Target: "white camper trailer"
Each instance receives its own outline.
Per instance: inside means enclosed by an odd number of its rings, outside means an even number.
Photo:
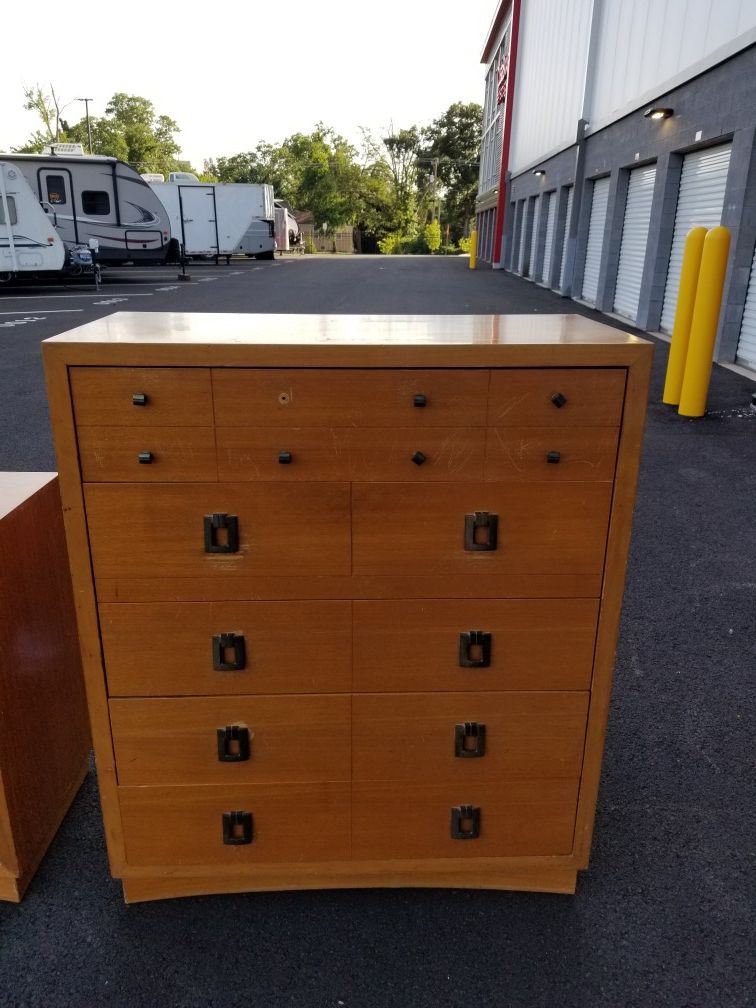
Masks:
[[[295,247],[300,247],[300,239],[298,223],[289,210],[282,202],[275,201],[275,234],[276,248],[279,252],[288,251]]]
[[[21,273],[58,272],[63,270],[66,258],[65,248],[51,221],[43,210],[23,175],[15,166],[0,161],[0,282],[6,282]]]
[[[151,183],[151,187],[166,209],[173,234],[181,244],[185,255],[192,257],[215,256],[228,256],[241,253],[257,254],[259,258],[273,258],[272,190],[270,186],[238,183],[169,183]],[[267,206],[271,211],[269,220],[260,221],[260,227],[264,233],[257,248],[248,252],[244,244],[245,237],[253,223]]]
[[[20,169],[65,244],[86,245],[94,238],[99,244],[98,259],[105,264],[118,264],[128,262],[164,262],[169,251],[171,234],[164,208],[148,184],[128,165],[114,158],[101,156],[87,156],[63,148],[76,145],[54,145],[54,153],[24,155],[12,153],[0,155],[0,159]]]

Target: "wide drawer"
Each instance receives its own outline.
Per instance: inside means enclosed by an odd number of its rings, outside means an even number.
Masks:
[[[353,570],[355,574],[473,574],[590,574],[602,571],[612,490],[608,483],[461,484],[412,485],[354,483],[352,489]],[[494,523],[496,527],[496,545],[494,549],[483,548],[493,544]],[[467,533],[473,544],[466,543]]]
[[[348,781],[350,776],[350,697],[342,696],[267,697],[113,699],[109,705],[118,780],[121,785],[224,784],[324,781]]]
[[[213,369],[212,376],[216,424],[223,427],[244,426],[296,427],[300,426],[413,427],[464,427],[485,425],[489,374],[488,370],[328,369]]]
[[[353,702],[353,777],[355,781],[395,781],[466,784],[524,779],[576,778],[580,777],[589,697],[589,693],[427,693],[354,695]]]
[[[351,688],[351,603],[347,601],[291,601],[283,602],[167,603],[134,604],[112,603],[100,604],[99,615],[109,694],[113,696],[173,696],[247,694],[348,692]]]
[[[560,428],[520,427],[500,427],[487,429],[486,440],[485,480],[511,482],[612,481],[614,477],[619,433],[619,428],[569,427]]]
[[[355,601],[353,605],[354,633],[354,687],[355,692],[527,690],[585,690],[590,688],[599,603],[594,599],[529,599],[487,600],[406,599],[397,601]]]
[[[241,428],[217,428],[217,438],[219,475],[221,480],[241,480],[322,481],[333,480],[402,481],[416,482],[483,479],[485,431],[481,428],[430,428],[423,430],[411,428]]]
[[[578,788],[578,780],[529,780],[497,783],[461,784],[411,784],[356,782],[352,784],[352,851],[354,859],[441,858],[516,856],[547,856],[566,855],[572,852]],[[473,819],[465,813],[479,816],[477,837]],[[451,835],[455,828],[466,835],[456,838]]]
[[[75,417],[77,426],[213,426],[213,413],[210,368],[194,368],[70,367],[69,374]]]
[[[229,576],[276,572],[281,575],[350,574],[350,485],[337,483],[177,485],[161,484],[144,485],[124,484],[86,484],[85,503],[95,577],[143,578],[158,577]],[[232,543],[234,527],[238,535],[238,544]],[[228,552],[207,551],[218,548],[232,550]]]
[[[491,373],[487,422],[492,427],[513,426],[557,427],[568,426],[590,426],[599,427],[619,425],[623,407],[626,369],[554,368],[535,369],[493,369]]]
[[[178,427],[115,427],[81,427],[78,431],[79,457],[83,482],[162,482],[167,481],[196,482],[214,482],[218,479],[214,428]]]
[[[304,784],[260,784],[239,786],[120,787],[118,791],[127,862],[133,866],[162,865],[242,865],[251,863],[344,860],[350,857],[349,783],[308,783]],[[224,832],[237,843],[224,842]]]

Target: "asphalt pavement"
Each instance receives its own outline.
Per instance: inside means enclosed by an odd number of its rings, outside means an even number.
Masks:
[[[668,346],[658,339],[592,859],[574,897],[460,890],[352,890],[206,897],[126,906],[107,866],[93,769],[20,907],[0,904],[0,1006],[251,1006],[307,1008],[468,1008],[474,1004],[501,1008],[749,1008],[756,1004],[754,848],[756,833],[753,723],[756,659],[756,414],[749,406],[756,386],[748,377],[714,366],[707,416],[691,421],[660,402]],[[50,470],[55,468],[47,414],[39,343],[42,339],[113,311],[282,312],[467,314],[575,312],[636,331],[506,273],[468,269],[466,258],[298,257],[190,266],[191,281],[178,281],[175,268],[107,271],[100,291],[84,286],[0,289],[0,470]],[[36,740],[30,740],[30,758],[44,758]]]

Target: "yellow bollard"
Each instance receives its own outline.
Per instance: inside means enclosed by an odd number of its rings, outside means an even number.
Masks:
[[[704,241],[708,230],[703,227],[695,227],[687,235],[683,256],[680,278],[679,289],[662,402],[668,404],[679,404],[687,354],[693,313]]]
[[[713,355],[730,243],[730,234],[727,228],[719,226],[709,230],[704,241],[698,284],[693,313],[688,350],[680,397],[678,413],[684,416],[699,417],[704,415],[713,359]]]
[[[469,269],[476,269],[477,249],[477,230],[473,229],[470,234]]]

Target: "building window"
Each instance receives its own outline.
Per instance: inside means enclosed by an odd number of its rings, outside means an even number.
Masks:
[[[16,225],[18,221],[16,207],[15,198],[9,195],[7,198],[8,209],[10,217],[10,222],[11,226]],[[0,225],[6,225],[5,214],[5,209],[2,200],[0,200]]]
[[[46,178],[47,200],[51,205],[57,206],[66,204],[65,183],[65,178],[61,175],[48,175]]]
[[[110,203],[109,194],[105,191],[83,191],[81,195],[82,205],[83,212],[88,215],[99,216],[107,216],[110,212]]]

